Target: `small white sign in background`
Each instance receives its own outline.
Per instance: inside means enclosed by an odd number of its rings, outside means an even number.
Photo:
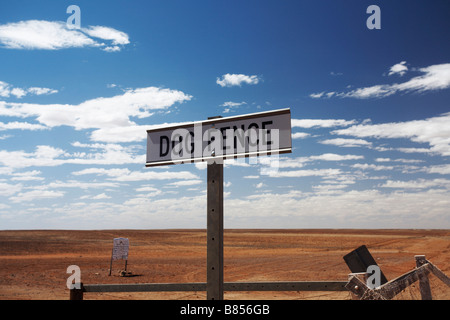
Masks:
[[[128,260],[129,243],[129,239],[127,238],[114,238],[114,244],[112,254],[112,260]]]

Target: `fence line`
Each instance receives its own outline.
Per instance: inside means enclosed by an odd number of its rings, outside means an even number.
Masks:
[[[417,281],[419,281],[422,300],[431,300],[432,297],[427,274],[432,273],[445,284],[450,288],[450,278],[446,275],[437,267],[422,255],[415,256],[416,262],[416,268],[374,289],[368,287],[366,281],[369,273],[349,273],[349,281],[313,281],[275,282],[223,282],[223,291],[346,291],[350,291],[356,299],[365,300],[389,300]],[[83,294],[86,292],[172,292],[195,291],[207,291],[207,283],[156,283],[134,284],[93,284],[85,285],[82,283],[77,283],[70,291],[70,300],[83,300]]]
[[[70,300],[83,300],[83,292],[161,292],[206,291],[207,283],[157,283],[135,284],[96,284],[84,285],[80,283],[70,290]],[[345,281],[296,281],[292,282],[224,282],[224,291],[347,291],[345,285],[348,283]],[[81,289],[76,289],[77,286]]]
[[[344,286],[355,295],[357,299],[364,300],[389,300],[393,298],[409,286],[418,281],[422,300],[432,300],[431,290],[428,279],[428,274],[431,272],[439,279],[449,287],[450,287],[450,278],[443,273],[442,271],[429,261],[422,255],[415,256],[416,262],[416,268],[376,288],[369,288],[361,278],[366,278],[367,274],[363,273],[353,273],[349,275],[349,282]]]

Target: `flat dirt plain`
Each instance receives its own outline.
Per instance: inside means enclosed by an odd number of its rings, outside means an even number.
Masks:
[[[0,300],[69,300],[69,291],[66,286],[68,265],[78,265],[81,270],[81,281],[86,284],[129,283],[165,283],[206,282],[206,230],[108,230],[86,231],[62,230],[0,231]],[[389,281],[415,268],[415,255],[423,255],[446,274],[450,276],[450,230],[346,230],[320,229],[290,230],[224,230],[224,282],[253,281],[347,281],[350,272],[342,257],[362,245],[366,245]],[[351,298],[349,292],[224,292],[225,300],[295,300],[347,300]],[[206,292],[152,292],[148,293],[84,293],[84,300],[170,300],[174,299],[193,300],[206,300]],[[118,237],[129,237],[130,247],[127,271],[131,272],[131,277],[120,277],[119,273],[124,267],[124,261],[114,261],[111,277],[109,271],[113,239]],[[450,299],[450,292],[446,286],[430,277],[433,299]],[[412,292],[418,287],[417,281],[408,294],[399,295],[399,299],[420,299],[420,294]]]

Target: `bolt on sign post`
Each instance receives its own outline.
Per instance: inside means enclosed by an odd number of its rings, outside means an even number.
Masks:
[[[277,110],[224,118],[220,117],[213,117],[206,120],[168,127],[163,127],[147,130],[147,150],[146,167],[174,164],[201,162],[207,161],[207,300],[223,300],[223,160],[252,157],[267,155],[275,156],[279,154],[292,152],[291,135],[291,121],[290,108]]]
[[[113,260],[125,260],[125,273],[127,269],[127,265],[129,246],[129,239],[127,238],[114,238],[113,243],[113,247],[111,257],[109,275],[111,275],[112,265]]]

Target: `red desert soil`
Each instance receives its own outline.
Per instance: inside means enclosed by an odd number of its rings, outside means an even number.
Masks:
[[[86,284],[129,283],[165,283],[206,282],[206,230],[108,230],[88,231],[52,230],[14,231],[0,231],[0,300],[69,300],[69,291],[66,286],[66,281],[70,274],[66,273],[69,265],[78,265],[81,270],[81,281]],[[389,281],[415,267],[414,256],[422,254],[446,274],[450,276],[450,230],[339,230],[327,229],[309,230],[224,230],[224,281],[347,281],[349,270],[343,259],[344,255],[363,244],[367,246]],[[350,299],[349,292],[225,292],[225,299],[328,299],[333,300]],[[206,292],[155,292],[151,293],[85,293],[84,300],[170,299],[206,299]],[[127,271],[132,273],[133,277],[120,277],[118,273],[124,268],[124,261],[113,261],[113,274],[108,277],[113,239],[118,237],[129,237],[130,247]],[[450,299],[450,292],[444,290],[439,298]]]

